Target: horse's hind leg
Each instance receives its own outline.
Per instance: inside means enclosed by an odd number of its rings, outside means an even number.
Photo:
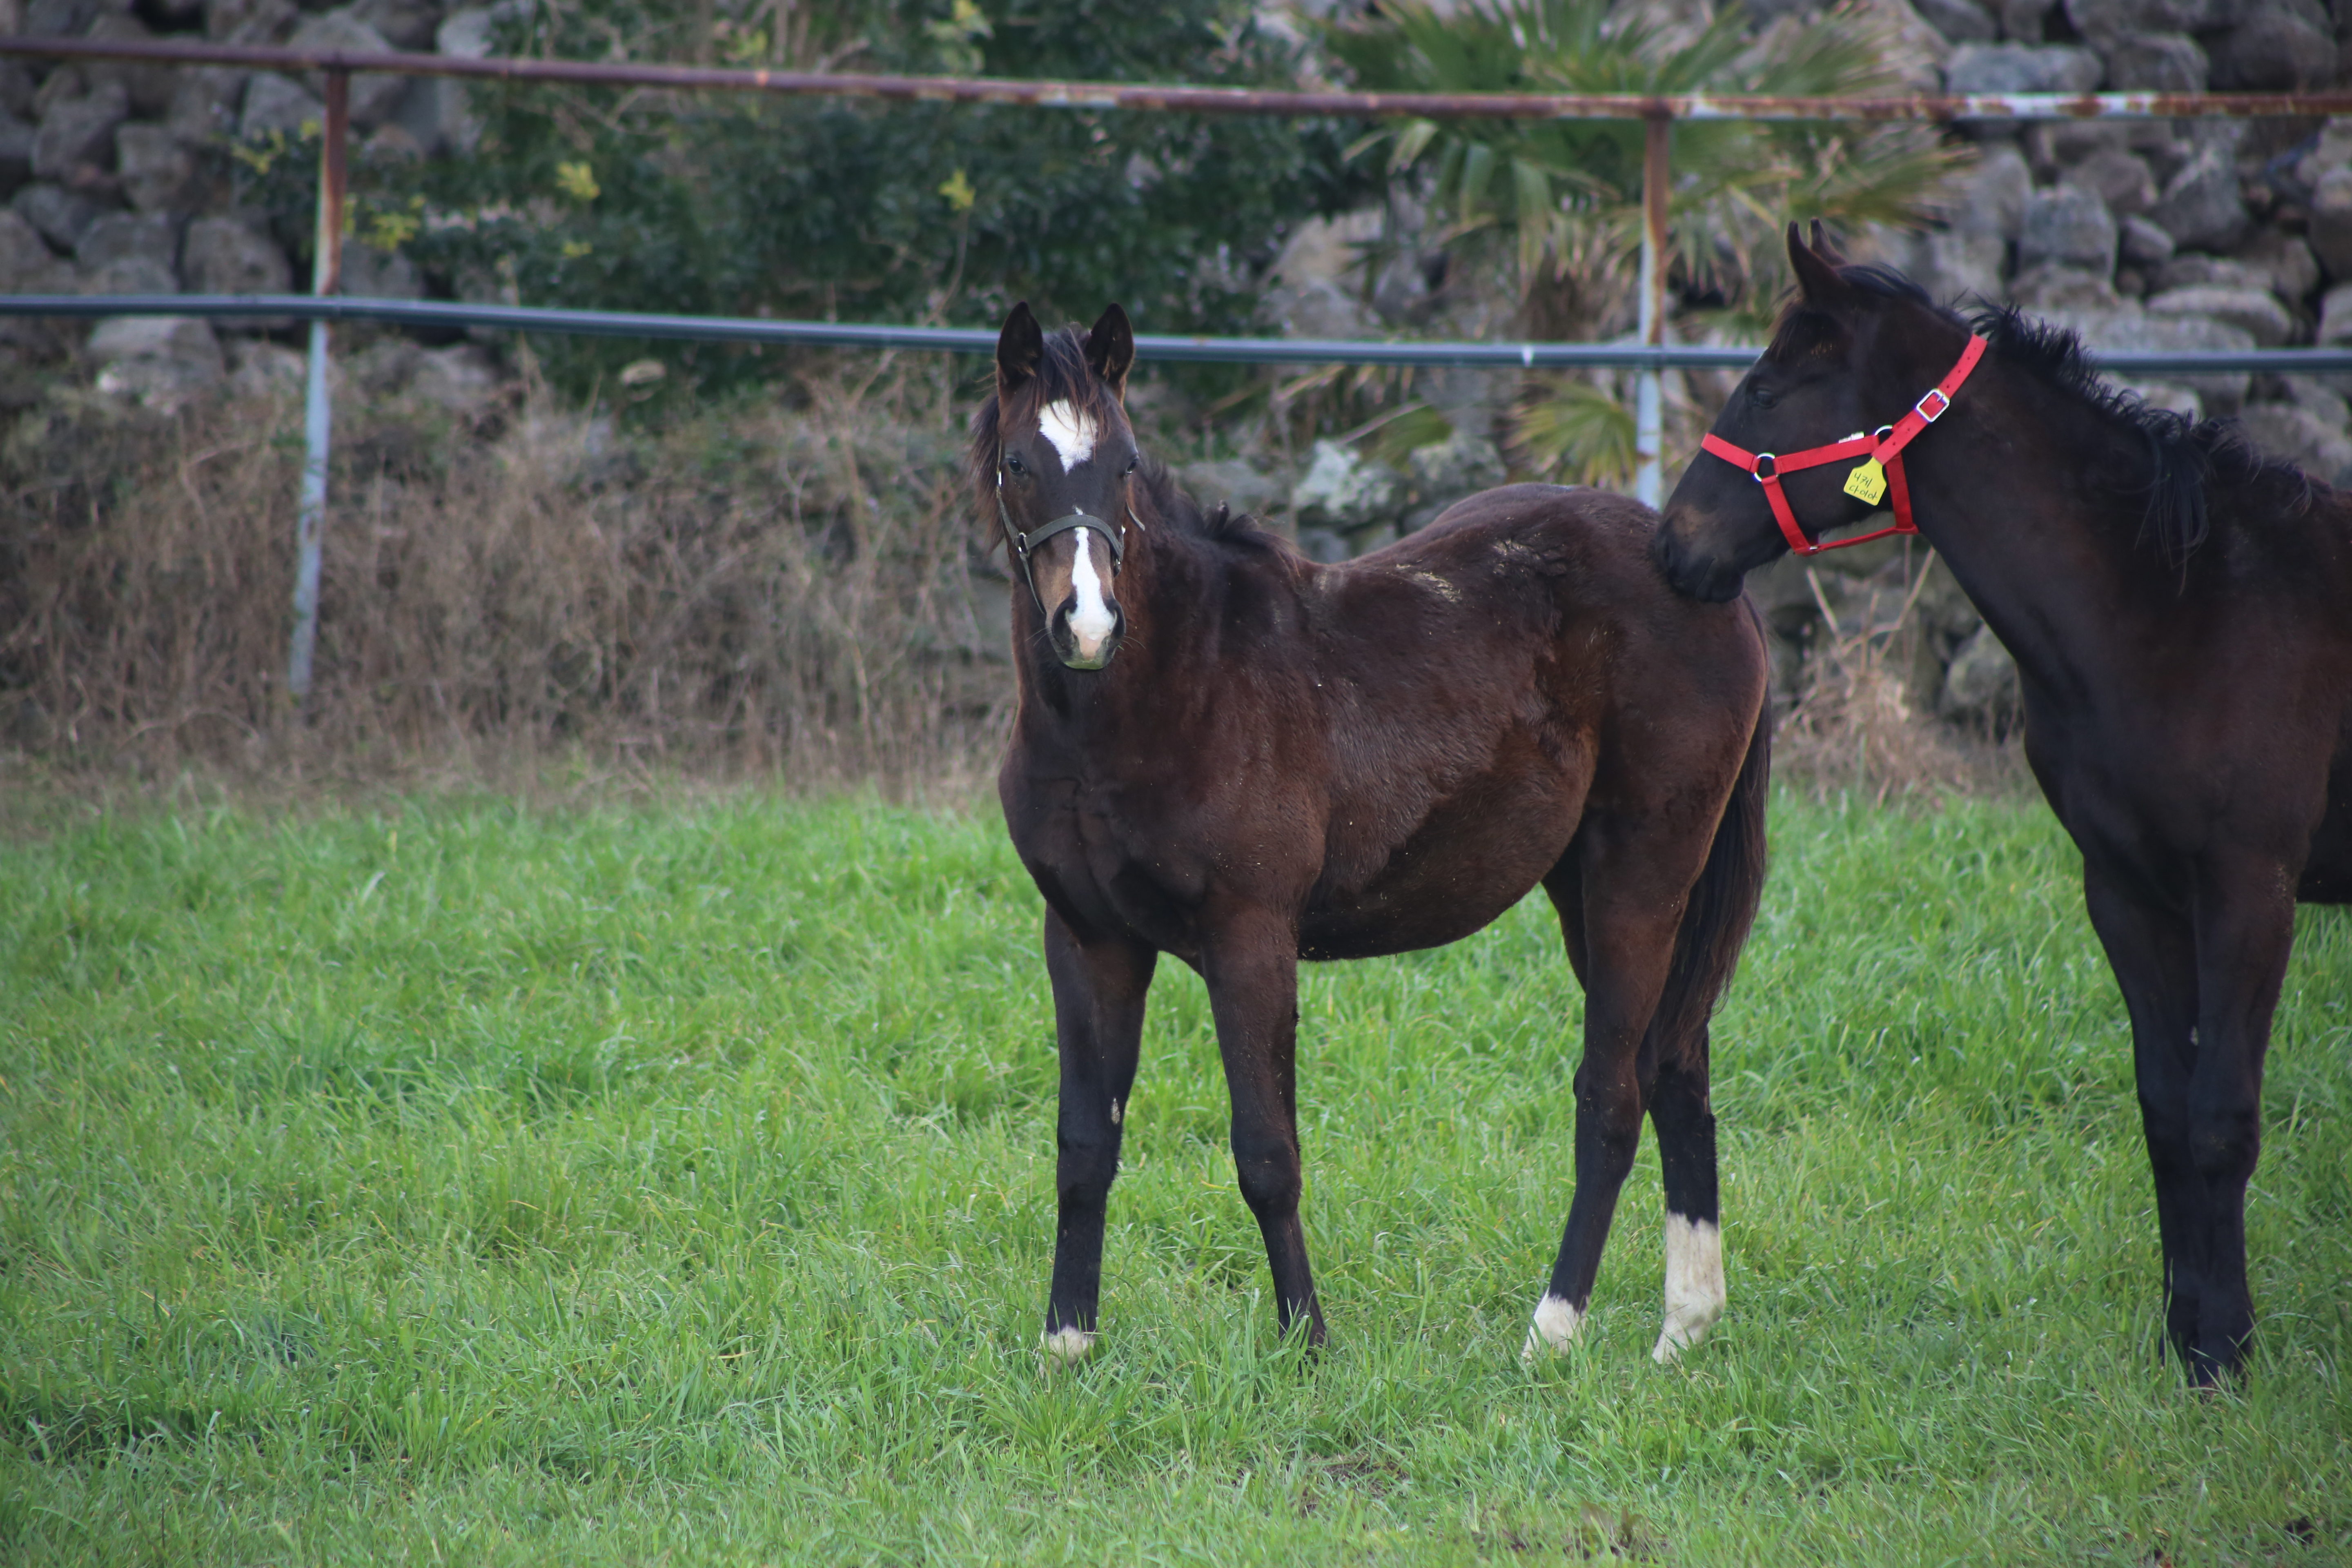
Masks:
[[[1648,1096],[1649,1113],[1658,1134],[1665,1204],[1665,1277],[1663,1328],[1652,1355],[1662,1365],[1700,1341],[1723,1313],[1727,1301],[1719,1221],[1716,1129],[1709,1091],[1709,1040],[1703,1024],[1690,1041],[1667,1044]]]
[[[1721,1248],[1715,1117],[1711,1110],[1708,1032],[1703,1023],[1693,1038],[1655,1050],[1654,1027],[1639,1060],[1643,1098],[1659,1140],[1666,1212],[1664,1308],[1662,1332],[1652,1354],[1662,1365],[1700,1341],[1722,1314],[1727,1302]],[[1560,916],[1567,952],[1580,984],[1586,976],[1587,960],[1580,875],[1571,856],[1546,885]]]
[[[1050,910],[1045,921],[1045,947],[1055,1005],[1060,1071],[1056,1184],[1059,1206],[1053,1269],[1043,1342],[1047,1353],[1075,1363],[1090,1350],[1097,1315],[1108,1195],[1118,1168],[1126,1105],[1137,1069],[1145,1000],[1158,955],[1153,950],[1106,939],[1084,945]]]
[[[1613,833],[1604,825],[1589,823],[1570,853],[1578,862],[1546,878],[1546,889],[1560,910],[1572,956],[1580,947],[1586,992],[1585,1048],[1576,1080],[1575,1191],[1551,1279],[1532,1321],[1522,1359],[1533,1359],[1543,1348],[1563,1349],[1580,1333],[1622,1185],[1633,1163],[1645,1104],[1642,1044],[1664,988],[1686,893],[1706,849],[1656,833]]]

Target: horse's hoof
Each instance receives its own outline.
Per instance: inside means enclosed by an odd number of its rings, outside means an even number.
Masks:
[[[1066,1327],[1046,1332],[1041,1338],[1041,1350],[1050,1362],[1059,1366],[1073,1367],[1083,1362],[1090,1352],[1095,1335],[1077,1327]]]
[[[2189,1384],[2192,1392],[2203,1394],[2221,1394],[2242,1389],[2249,1376],[2243,1359],[2223,1361],[2199,1351],[2185,1358]]]
[[[1721,1302],[1689,1304],[1668,1310],[1664,1316],[1661,1333],[1652,1352],[1654,1361],[1662,1365],[1670,1364],[1678,1359],[1682,1352],[1703,1342],[1721,1314]]]
[[[1523,1365],[1532,1365],[1547,1352],[1566,1352],[1580,1333],[1585,1315],[1563,1299],[1546,1295],[1535,1311],[1520,1357]]]

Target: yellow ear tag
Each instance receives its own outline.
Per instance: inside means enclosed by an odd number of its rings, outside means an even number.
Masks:
[[[1843,488],[1845,493],[1861,500],[1867,505],[1877,505],[1887,490],[1887,480],[1882,465],[1874,458],[1866,458],[1851,471]]]

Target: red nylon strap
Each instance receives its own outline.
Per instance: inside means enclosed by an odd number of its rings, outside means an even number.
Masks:
[[[1780,484],[1783,471],[1799,471],[1874,451],[1876,443],[1869,437],[1862,437],[1784,456],[1768,453],[1754,455],[1709,432],[1703,438],[1702,448],[1750,472],[1762,486],[1777,523],[1794,553],[1809,555],[1834,546],[1818,545],[1806,538]]]
[[[1906,447],[1948,410],[1956,393],[1980,360],[1988,344],[1972,333],[1958,361],[1948,374],[1882,437],[1860,437],[1790,454],[1751,453],[1709,432],[1703,437],[1702,449],[1751,473],[1763,488],[1775,520],[1792,552],[1808,556],[1896,534],[1916,533],[1901,453]],[[1867,453],[1885,470],[1895,523],[1870,533],[1822,544],[1806,538],[1780,484],[1783,473],[1806,469]]]
[[[1936,387],[1921,397],[1895,426],[1874,454],[1884,465],[1899,454],[1901,450],[1948,410],[1952,398],[1983,356],[1987,344],[1983,338],[1971,334],[1958,363]],[[1927,411],[1932,402],[1935,405],[1932,413]]]

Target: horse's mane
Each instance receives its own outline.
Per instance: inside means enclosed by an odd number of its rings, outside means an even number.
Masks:
[[[2291,462],[2265,458],[2252,447],[2234,422],[2213,418],[2195,423],[2177,412],[2149,405],[2137,394],[2108,384],[2077,331],[2060,324],[2029,318],[2018,307],[1987,305],[1969,318],[1936,302],[1919,284],[1889,267],[1869,263],[1842,265],[1841,280],[1874,297],[1913,305],[1986,339],[1990,352],[2075,401],[2135,430],[2146,444],[2151,472],[2141,531],[2175,566],[2182,566],[2211,532],[2209,486],[2241,488],[2266,479],[2293,485],[2296,510],[2308,505],[2313,481]],[[1804,309],[1801,299],[1785,309],[1768,353],[1778,353]]]
[[[2217,485],[2236,489],[2267,479],[2291,485],[2297,511],[2309,504],[2313,481],[2293,463],[2265,457],[2251,445],[2236,422],[2215,419],[2194,422],[2176,411],[2147,405],[2137,394],[2107,384],[2076,331],[2053,323],[2029,319],[2014,305],[1983,309],[1969,323],[1999,354],[2093,408],[2131,425],[2146,442],[2152,473],[2142,531],[2175,565],[2182,565],[2211,532],[2209,489]]]
[[[1000,406],[1000,395],[992,388],[973,416],[966,464],[975,508],[991,545],[1002,541],[1003,522],[995,503],[995,480],[1000,438],[1006,420],[1033,419],[1040,409],[1066,401],[1082,415],[1107,424],[1124,416],[1115,394],[1092,373],[1085,359],[1083,329],[1072,325],[1045,334],[1038,374],[1015,395],[1009,407]],[[1223,505],[1207,511],[1182,489],[1164,463],[1147,452],[1137,474],[1151,521],[1165,523],[1188,535],[1248,548],[1280,551],[1288,548],[1286,542]]]

